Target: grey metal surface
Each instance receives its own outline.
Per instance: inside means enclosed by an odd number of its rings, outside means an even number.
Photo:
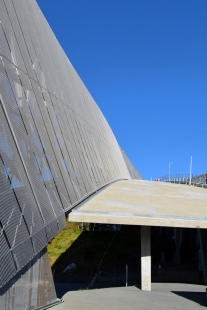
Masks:
[[[65,212],[69,210],[98,189],[111,182],[119,179],[142,178],[120,148],[109,126],[101,112],[60,46],[38,6],[35,0],[0,0],[0,230],[0,287],[2,287],[36,256],[58,232],[65,227]]]
[[[55,302],[59,304],[59,300],[57,298],[53,281],[53,278],[48,257],[46,249],[44,249],[32,259],[16,276],[16,277],[7,282],[4,288],[0,290],[0,309],[5,310],[21,310],[34,309],[41,306],[45,306]]]
[[[125,161],[127,167],[130,174],[131,179],[143,179],[141,175],[137,170],[130,160],[122,149],[121,148],[122,155]]]

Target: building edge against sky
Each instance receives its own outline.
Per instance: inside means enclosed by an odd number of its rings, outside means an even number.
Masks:
[[[121,179],[142,178],[138,172],[120,148],[106,120],[66,56],[50,28],[35,0],[0,0],[0,182],[0,223],[1,227],[0,242],[1,249],[0,256],[0,305],[5,309],[20,309],[39,306],[55,298],[54,286],[51,287],[51,277],[47,262],[47,254],[44,249],[49,241],[65,227],[65,213],[94,192],[111,182]],[[46,292],[50,286],[51,294],[40,294],[39,281],[45,279],[41,289]],[[22,294],[27,297],[21,299]]]

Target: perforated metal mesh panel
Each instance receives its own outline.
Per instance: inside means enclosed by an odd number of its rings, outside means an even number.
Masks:
[[[141,178],[135,168],[130,164],[126,156],[122,154],[115,138],[103,115],[66,56],[37,5],[36,0],[0,0],[0,227],[1,231],[0,238],[0,287],[4,284],[43,248],[65,225],[65,212],[98,189],[115,180],[132,177]]]
[[[141,175],[137,170],[130,160],[129,159],[121,148],[120,149],[121,151],[127,167],[130,174],[131,179],[143,179]]]

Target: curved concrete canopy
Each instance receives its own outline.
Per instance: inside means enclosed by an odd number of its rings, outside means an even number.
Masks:
[[[108,186],[72,210],[69,216],[69,221],[78,222],[103,223],[108,224],[123,224],[134,225],[157,226],[182,227],[195,228],[207,228],[207,190],[192,186],[179,184],[175,184],[163,182],[156,182],[140,180],[123,180],[114,183]]]

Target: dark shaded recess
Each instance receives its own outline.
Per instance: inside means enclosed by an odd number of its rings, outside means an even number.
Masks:
[[[173,291],[171,292],[181,297],[185,298],[189,300],[197,303],[202,306],[207,307],[207,302],[206,293],[204,292],[200,292],[184,291]]]
[[[122,231],[100,231],[96,230],[92,231],[83,231],[79,237],[73,243],[68,250],[62,254],[52,267],[55,282],[81,283],[90,284],[97,271],[99,271],[111,274],[124,274],[126,266],[128,264],[129,272],[136,275],[138,270],[140,271],[140,227],[134,228],[133,226],[133,230]],[[76,263],[77,268],[70,271],[64,274],[62,273],[66,266],[72,263]],[[98,224],[97,226],[92,229],[98,229]]]
[[[140,226],[136,226],[122,225],[120,231],[99,231],[100,224],[93,224],[89,227],[93,230],[83,231],[66,252],[62,254],[52,267],[58,297],[61,297],[68,290],[86,289],[90,284],[90,289],[96,288],[120,286],[125,286],[125,278],[126,265],[128,265],[129,277],[128,285],[136,285],[140,288],[141,274],[141,245]],[[198,265],[197,254],[198,246],[196,243],[196,231],[192,229],[182,229],[183,241],[181,245],[181,265],[176,265],[173,260],[175,252],[175,242],[173,238],[174,232],[174,228],[162,227],[151,227],[151,234],[152,270],[152,282],[173,282],[196,283],[203,283],[202,272],[198,272]],[[62,272],[70,263],[75,263],[77,268],[69,271],[64,274]],[[92,285],[91,284],[95,274],[101,270],[100,282],[98,275],[96,278]],[[161,256],[161,252],[165,252],[165,264],[161,262]],[[108,230],[112,229],[112,225],[100,225]],[[158,272],[158,266],[161,263],[162,267],[161,273]]]
[[[175,233],[174,228],[168,227],[152,227],[151,232],[151,247],[152,269],[152,282],[159,282],[192,283],[203,283],[203,273],[199,269],[198,255],[199,245],[197,241],[197,231],[194,229],[182,228],[182,236],[181,240],[180,249],[181,264],[179,265],[174,263],[175,247],[175,242],[174,235]],[[163,263],[161,257],[164,251],[165,260]],[[161,265],[161,269],[159,270],[159,265]]]
[[[173,261],[173,257],[175,253],[175,240],[173,239],[174,233],[174,227],[151,227],[151,246],[152,262],[152,266],[157,265],[161,263],[161,252],[165,252],[165,259],[166,263]],[[194,270],[198,270],[197,252],[199,248],[199,246],[196,241],[197,241],[197,231],[194,229],[182,228],[182,239],[180,251],[181,261],[181,266],[186,265],[185,266],[189,265],[193,266]],[[163,268],[165,265],[163,263]],[[171,267],[173,267],[173,263],[172,265]]]

